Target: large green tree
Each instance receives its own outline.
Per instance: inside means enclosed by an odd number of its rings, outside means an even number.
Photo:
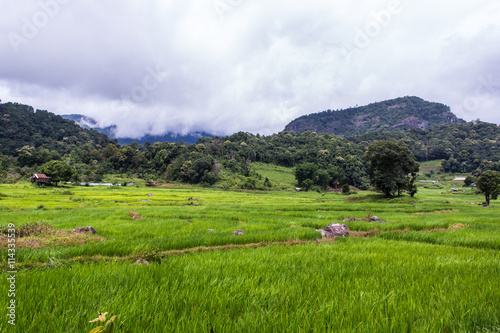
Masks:
[[[419,165],[416,161],[415,157],[405,143],[401,140],[397,141],[390,137],[389,139],[376,141],[371,144],[367,149],[365,156],[370,168],[371,182],[375,189],[383,193],[387,196],[391,196],[396,194],[400,195],[402,191],[407,190],[411,192],[414,190],[412,181],[416,173],[419,169]]]
[[[56,186],[61,180],[65,182],[70,180],[74,173],[73,168],[64,161],[53,160],[44,164],[41,169],[43,173],[49,177],[51,177],[51,181],[55,182]]]
[[[489,170],[482,173],[479,178],[477,182],[477,186],[481,192],[485,195],[485,201],[488,206],[491,200],[496,200],[500,192],[500,172],[492,170]]]
[[[305,181],[309,179],[313,184],[317,174],[318,166],[313,163],[304,163],[299,165],[295,168],[295,176],[298,182],[299,187],[300,186],[304,186]]]

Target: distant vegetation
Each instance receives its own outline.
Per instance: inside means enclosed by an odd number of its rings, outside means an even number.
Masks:
[[[125,177],[138,178],[153,182],[160,181],[179,182],[224,188],[262,189],[281,188],[290,181],[279,182],[271,181],[265,174],[254,168],[253,164],[296,168],[307,163],[313,163],[317,169],[309,187],[320,190],[328,187],[339,188],[346,184],[362,189],[370,188],[369,164],[363,157],[368,146],[378,140],[392,138],[404,141],[418,162],[441,160],[441,168],[447,172],[478,175],[485,170],[500,170],[500,129],[497,125],[483,122],[471,123],[451,122],[447,125],[427,130],[417,128],[405,131],[373,132],[351,137],[340,137],[308,131],[300,133],[286,132],[265,136],[240,132],[225,137],[201,138],[193,145],[163,142],[139,144],[133,141],[130,145],[120,145],[94,130],[83,129],[72,122],[45,111],[34,112],[32,108],[24,105],[8,103],[1,104],[0,177],[3,182],[14,181],[40,171],[44,164],[53,160],[61,160],[73,167],[74,181],[101,181],[105,174],[120,174]],[[302,182],[297,178],[295,185]]]

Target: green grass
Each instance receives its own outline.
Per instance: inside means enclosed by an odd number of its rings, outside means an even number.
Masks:
[[[38,188],[22,183],[14,185],[0,185],[1,228],[11,222],[18,228],[29,223],[42,222],[62,231],[90,225],[98,231],[99,240],[85,239],[86,243],[55,241],[59,234],[31,236],[17,242],[17,325],[15,330],[4,320],[0,322],[1,332],[89,332],[93,325],[86,323],[103,310],[118,315],[119,332],[211,332],[267,332],[500,332],[500,237],[499,204],[494,200],[488,209],[470,203],[482,203],[483,197],[469,193],[449,193],[450,182],[439,189],[427,189],[420,185],[415,199],[408,196],[388,199],[370,192],[347,196],[336,193],[323,194],[288,191],[278,192],[247,191],[242,192],[189,188],[146,188],[142,187],[100,188],[82,187]],[[321,236],[316,230],[334,222],[346,223],[352,231],[364,232],[377,229],[370,237],[353,237],[330,242],[318,241]],[[286,170],[273,170],[262,164],[257,173],[276,182],[280,174],[285,185]],[[382,224],[360,220],[341,222],[349,218],[361,219],[374,214],[387,222]],[[49,242],[39,248],[23,247],[22,241],[36,242],[43,239]],[[7,276],[7,252],[4,247],[1,251],[3,277]],[[150,260],[150,266],[132,264],[139,256]],[[1,283],[0,294],[7,295],[8,283]],[[246,233],[240,236],[230,235],[238,228]]]
[[[297,183],[294,173],[293,168],[288,168],[270,164],[258,163],[253,162],[252,165],[252,171],[254,171],[260,175],[264,178],[268,178],[272,182],[273,186],[282,189],[291,189],[295,188]]]

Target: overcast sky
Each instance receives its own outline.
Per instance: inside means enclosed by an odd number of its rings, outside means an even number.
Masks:
[[[500,124],[500,0],[388,0],[317,0],[301,1],[279,0],[153,0],[144,1],[118,0],[2,0],[0,14],[0,100],[27,104],[59,114],[80,113],[94,118],[103,126],[117,123],[119,136],[138,137],[145,133],[160,134],[170,131],[184,133],[201,130],[221,135],[242,131],[269,134],[281,131],[288,122],[301,115],[330,109],[334,110],[409,95],[449,105],[454,113],[467,120],[478,119]]]

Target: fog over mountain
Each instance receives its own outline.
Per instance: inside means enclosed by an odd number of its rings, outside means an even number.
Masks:
[[[0,15],[0,100],[27,104],[59,114],[81,114],[95,119],[101,128],[116,124],[116,136],[140,137],[146,134],[159,135],[170,132],[182,134],[199,131],[222,135],[240,131],[266,134],[281,131],[287,123],[301,115],[329,109],[341,109],[409,95],[449,105],[453,113],[466,120],[479,119],[500,124],[500,3],[494,0],[456,1],[363,0],[352,2],[333,0],[313,0],[306,2],[275,0],[244,0],[166,1],[154,0],[143,3],[127,0],[93,1],[53,0],[29,1],[3,0]]]

